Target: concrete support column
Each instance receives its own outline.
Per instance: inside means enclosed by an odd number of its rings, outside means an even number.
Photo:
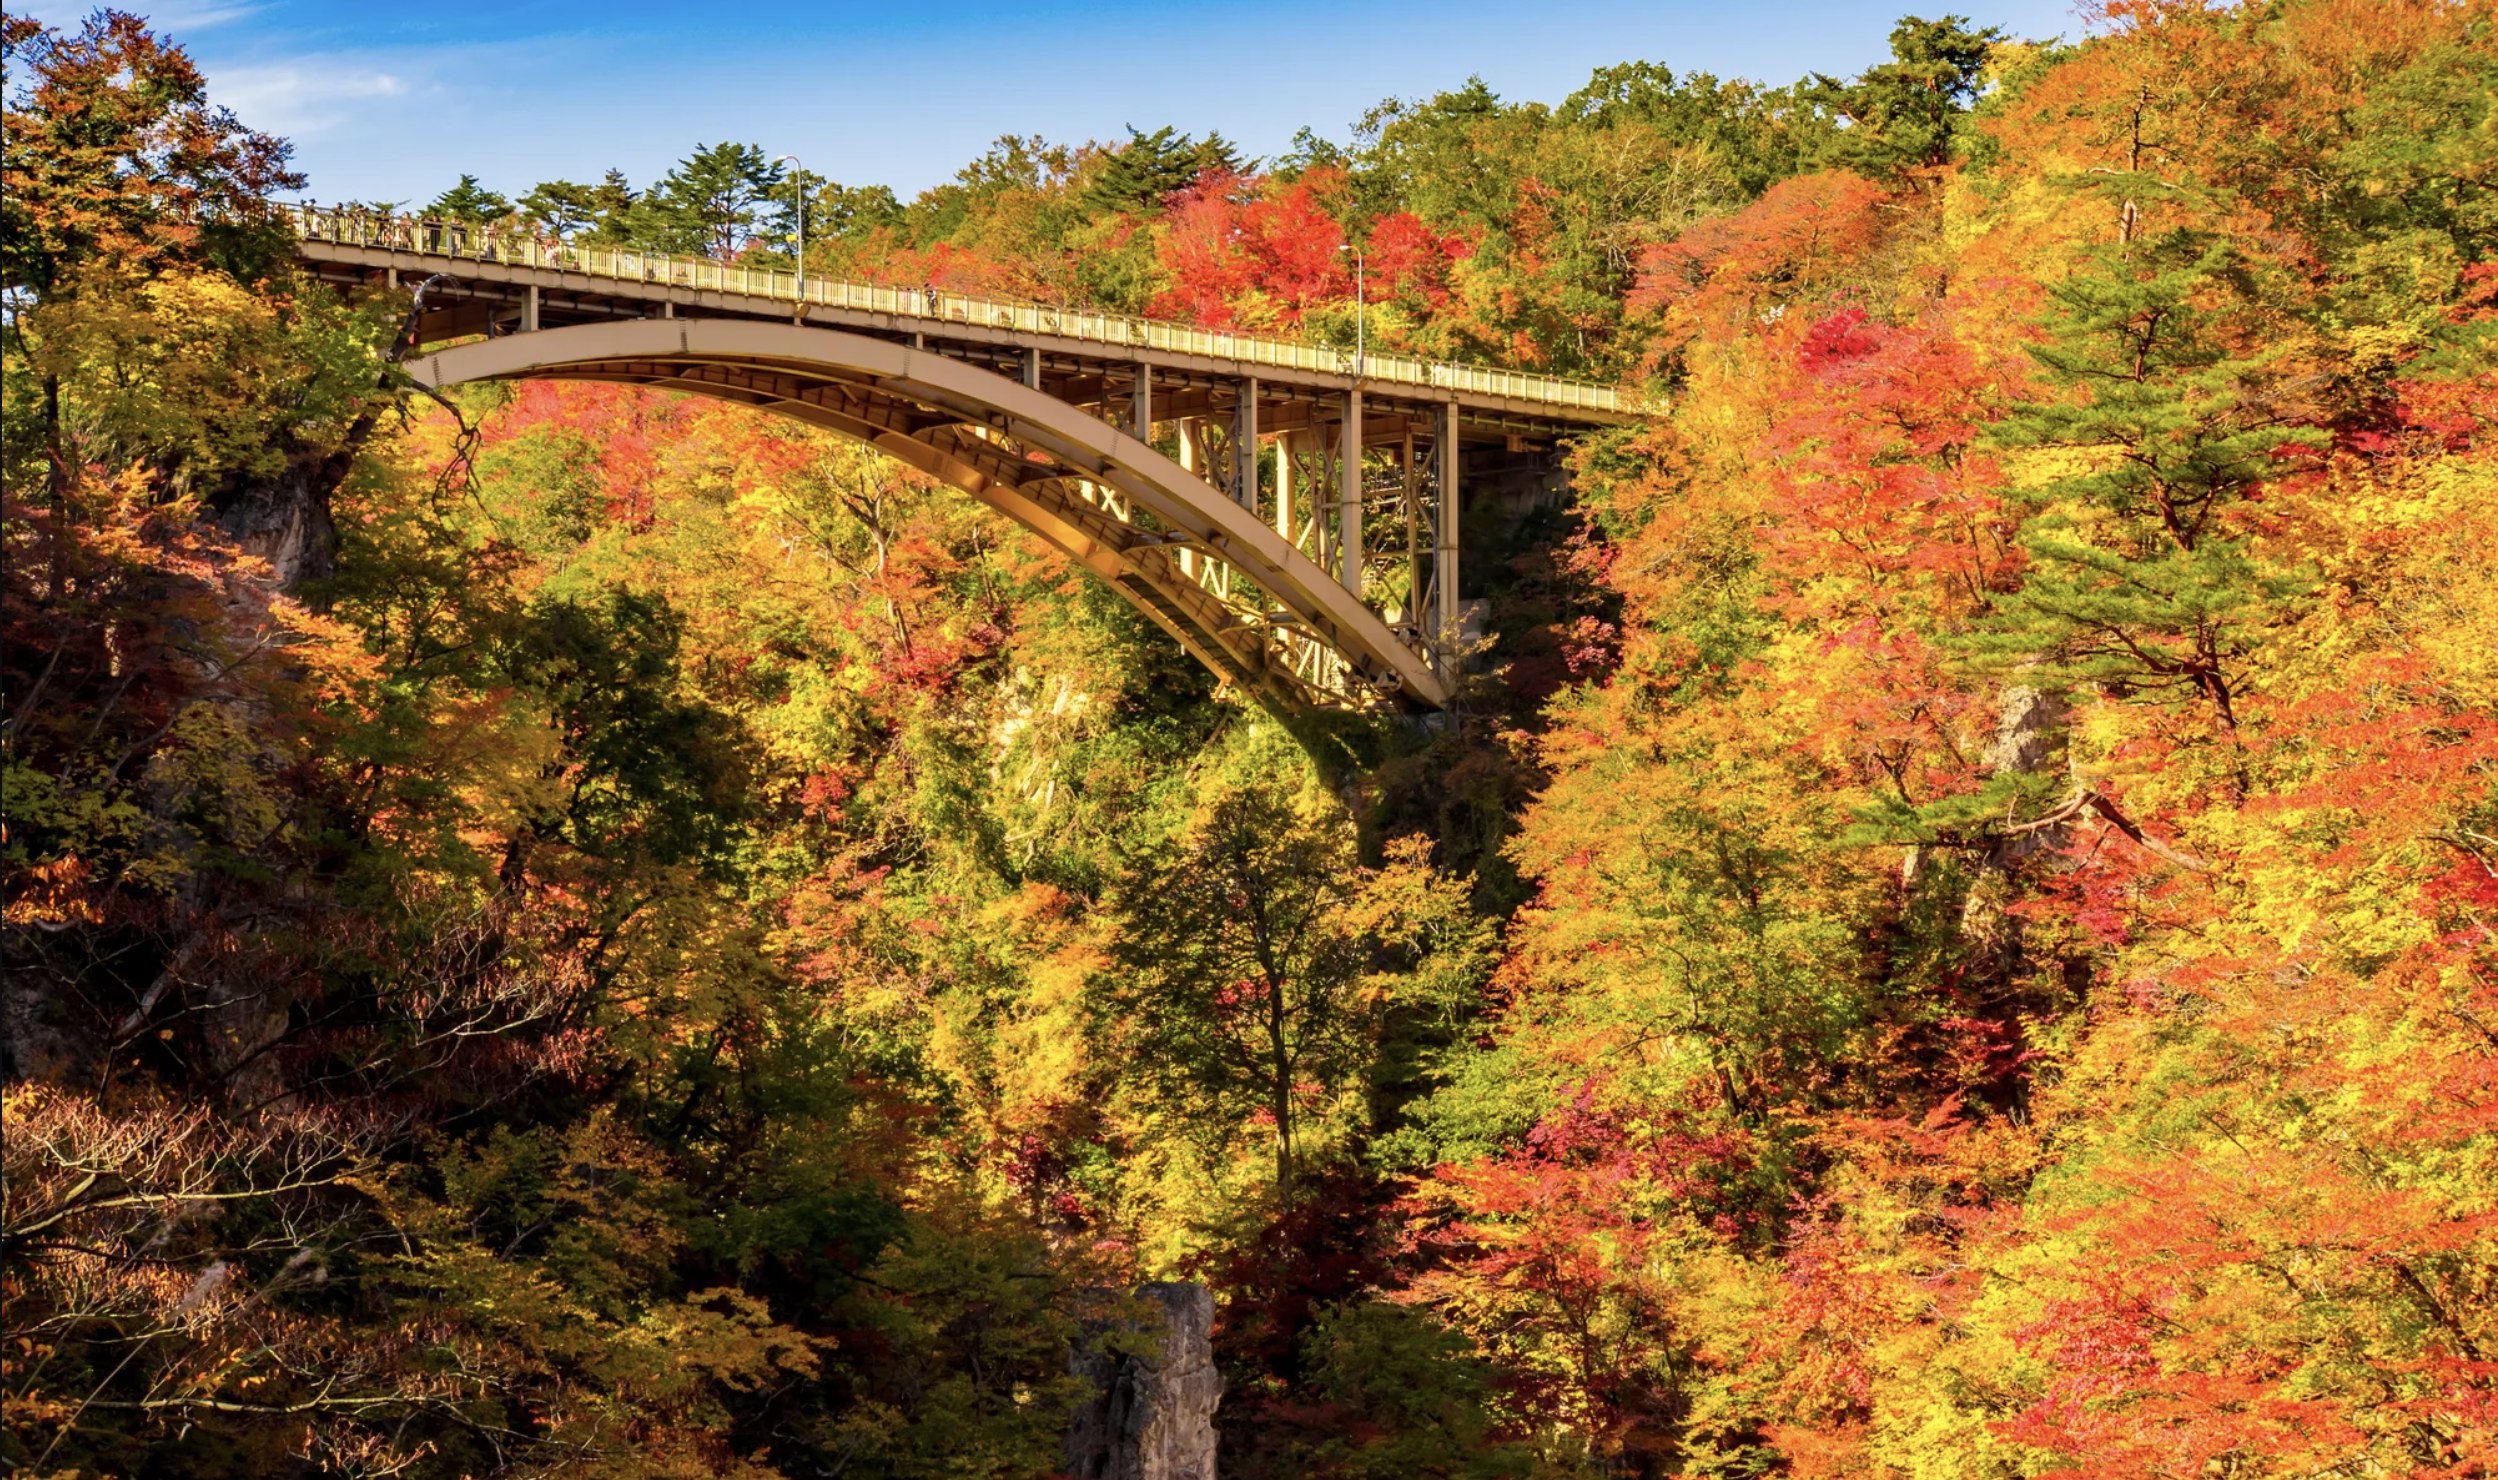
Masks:
[[[1423,593],[1423,556],[1419,525],[1419,491],[1416,482],[1415,439],[1409,422],[1399,447],[1399,488],[1404,517],[1404,540],[1408,570],[1402,616],[1405,621],[1419,625],[1427,619],[1422,609]]]
[[[1436,437],[1437,479],[1434,581],[1437,595],[1435,621],[1442,638],[1452,638],[1459,613],[1460,456],[1457,405],[1453,402],[1440,407]],[[1454,671],[1454,663],[1444,650],[1439,664],[1444,678]]]
[[[1363,532],[1362,527],[1362,393],[1358,388],[1347,391],[1340,440],[1338,507],[1338,577],[1344,588],[1358,598],[1362,593]]]
[[[1259,382],[1254,378],[1246,378],[1241,383],[1232,432],[1234,471],[1233,493],[1236,503],[1254,514],[1258,507],[1258,485],[1259,439],[1257,405]]]
[[[1297,433],[1287,432],[1278,437],[1275,512],[1275,529],[1288,545],[1296,542],[1294,495],[1295,470],[1294,453]]]
[[[1021,382],[1028,388],[1039,390],[1041,383],[1041,354],[1039,348],[1027,348],[1021,352]]]
[[[1139,440],[1150,443],[1152,439],[1153,416],[1152,407],[1152,374],[1150,366],[1141,362],[1136,365],[1132,389],[1131,434]]]
[[[532,284],[527,289],[520,328],[522,332],[534,332],[540,328],[541,295],[539,286]]]
[[[1176,425],[1179,462],[1183,471],[1195,476],[1204,476],[1197,466],[1196,443],[1189,420],[1183,418]],[[1197,572],[1195,552],[1184,546],[1174,552],[1179,569],[1193,580]]]

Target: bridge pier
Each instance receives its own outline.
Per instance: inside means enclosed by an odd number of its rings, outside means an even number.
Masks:
[[[1295,445],[1298,434],[1286,430],[1278,435],[1274,514],[1274,529],[1289,544],[1296,544],[1297,531],[1294,524]]]
[[[1409,420],[1398,444],[1399,500],[1403,516],[1406,577],[1399,615],[1406,624],[1419,629],[1423,620],[1423,552],[1420,533],[1420,491],[1416,484],[1415,439]]]
[[[1433,648],[1435,667],[1445,683],[1454,681],[1456,662],[1451,648],[1459,616],[1459,540],[1462,503],[1460,479],[1459,405],[1452,401],[1439,406],[1434,450],[1438,461],[1433,586],[1436,593]]]
[[[1257,404],[1260,386],[1255,376],[1242,379],[1237,397],[1232,435],[1234,470],[1233,494],[1235,502],[1255,514],[1259,503],[1259,437]]]
[[[1346,392],[1339,440],[1338,541],[1338,576],[1343,587],[1358,599],[1362,595],[1364,550],[1362,509],[1363,487],[1363,392],[1357,387]]]

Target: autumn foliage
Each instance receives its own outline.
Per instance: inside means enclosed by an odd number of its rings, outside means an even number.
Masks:
[[[2498,213],[2489,178],[2498,18],[2482,0],[2125,1],[2067,45],[1910,20],[1864,75],[1770,89],[1626,64],[1553,109],[1466,89],[1377,109],[1346,146],[1311,137],[1265,166],[1169,130],[1079,150],[1014,139],[920,200],[826,185],[811,266],[1621,377],[1656,410],[1571,446],[1573,507],[1473,507],[1468,552],[1496,626],[1454,725],[1280,718],[1244,705],[1097,582],[975,503],[850,444],[743,407],[609,386],[526,384],[415,398],[387,367],[405,297],[335,294],[248,248],[284,150],[209,110],[181,53],[124,19],[66,38],[12,19],[6,493],[6,1462],[29,1474],[1051,1476],[1077,1383],[1067,1353],[1118,1328],[1138,1279],[1204,1278],[1220,1297],[1225,1473],[1246,1476],[2488,1477],[2498,1472]],[[674,221],[617,183],[566,231],[705,230],[777,253],[760,176],[744,220]],[[19,191],[28,140],[111,117],[46,194]]]

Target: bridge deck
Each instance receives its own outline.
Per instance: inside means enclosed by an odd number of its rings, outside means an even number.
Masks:
[[[627,250],[581,247],[478,228],[306,206],[291,211],[304,258],[325,278],[343,282],[449,274],[427,297],[432,308],[418,330],[427,341],[627,318],[687,315],[803,322],[912,343],[1029,380],[1033,352],[1055,395],[1082,404],[1088,378],[1102,381],[1097,401],[1141,367],[1154,376],[1159,416],[1201,415],[1248,378],[1257,381],[1265,429],[1285,431],[1295,422],[1294,405],[1359,389],[1387,416],[1366,429],[1373,438],[1397,435],[1394,409],[1456,404],[1470,438],[1541,440],[1631,418],[1632,408],[1617,387],[1516,371],[1371,353],[1277,338],[933,290],[808,278],[803,285],[789,272]]]

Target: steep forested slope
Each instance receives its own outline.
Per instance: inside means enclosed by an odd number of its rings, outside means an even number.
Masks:
[[[1226,1472],[1244,1476],[2482,1476],[2498,1465],[2498,376],[2498,19],[2486,4],[2308,0],[2222,9],[2124,0],[2072,45],[1903,21],[1889,62],[1777,89],[1624,64],[1552,109],[1460,87],[1263,163],[1171,129],[1085,149],[1011,140],[922,198],[807,181],[809,267],[1351,339],[1357,242],[1371,342],[1624,378],[1667,409],[1576,449],[1577,508],[1504,525],[1493,644],[1452,728],[1268,716],[1223,690],[1114,597],[967,498],[802,427],[716,404],[585,385],[410,393],[388,367],[406,297],[341,298],[295,276],[264,203],[295,188],[282,146],[217,113],[183,55],[124,17],[65,35],[10,17],[5,229],[6,1412],[0,1459],[35,1475],[1050,1475],[1076,1388],[1066,1359],[1144,1277],[1203,1278],[1220,1296]],[[786,261],[797,195],[752,147],[717,145],[654,186],[460,181],[434,208],[518,228]]]

